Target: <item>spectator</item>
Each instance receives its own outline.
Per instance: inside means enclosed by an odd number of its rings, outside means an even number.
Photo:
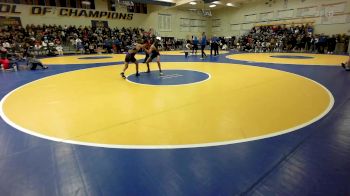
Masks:
[[[341,62],[341,66],[347,71],[350,71],[350,54],[348,60],[349,61],[342,63]]]
[[[192,49],[192,46],[190,40],[187,40],[187,42],[185,46],[185,57],[187,58],[189,54],[189,53]]]
[[[62,56],[63,54],[63,48],[61,44],[60,44],[58,45],[57,45],[56,49],[58,53],[58,55]]]
[[[47,69],[48,67],[43,65],[42,62],[33,55],[30,55],[28,59],[28,65],[30,70],[36,70],[37,66],[43,67],[41,68],[43,69]]]
[[[0,58],[6,58],[7,56],[7,49],[0,45]]]
[[[1,57],[3,58],[0,58],[0,66],[1,70],[6,71],[4,70],[14,69],[12,70],[16,71],[18,70],[18,66],[17,62],[12,60],[13,59],[9,59],[5,57]]]
[[[205,59],[203,58],[208,56],[206,54],[204,51],[205,47],[206,47],[207,43],[205,32],[202,33],[201,42],[201,57],[202,55],[201,59]]]
[[[327,39],[327,53],[329,54],[333,54],[335,50],[336,44],[336,39],[334,34],[333,36]]]
[[[96,48],[96,44],[94,42],[90,44],[89,47],[89,53],[92,54],[97,53],[95,52]]]
[[[199,42],[197,36],[193,36],[192,45],[193,46],[192,49],[192,54],[197,54],[198,46]]]

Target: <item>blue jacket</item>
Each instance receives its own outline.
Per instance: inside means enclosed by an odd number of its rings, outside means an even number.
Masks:
[[[197,37],[194,37],[193,44],[194,45],[198,45],[199,42],[198,41]]]
[[[206,35],[202,36],[201,45],[206,45],[207,39],[206,41],[206,36],[204,36]]]

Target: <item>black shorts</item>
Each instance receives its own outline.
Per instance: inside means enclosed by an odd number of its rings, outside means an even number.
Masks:
[[[150,56],[151,60],[152,60],[161,54],[158,52],[152,52]]]
[[[125,61],[125,62],[129,63],[130,62],[134,62],[132,63],[136,62],[135,54],[128,54],[130,53],[126,54]]]

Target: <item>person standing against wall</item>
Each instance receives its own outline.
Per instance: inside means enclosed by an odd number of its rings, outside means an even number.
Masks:
[[[208,57],[207,56],[204,51],[205,47],[207,43],[205,32],[202,33],[201,42],[201,52],[202,56],[201,59],[204,59],[204,57]]]
[[[220,39],[217,37],[215,37],[215,46],[214,44],[215,47],[214,52],[214,56],[218,56],[219,54],[219,48],[221,44],[221,43]]]
[[[215,45],[216,39],[215,35],[211,38],[210,43],[210,53],[211,57],[212,55],[213,49],[215,54]]]
[[[197,55],[198,46],[199,40],[198,42],[197,36],[193,36],[192,43],[193,47],[192,48],[192,55],[195,54]]]
[[[210,44],[211,48],[210,51],[210,55],[212,55],[212,51],[214,50],[214,56],[215,56],[219,55],[218,51],[219,47],[219,40],[215,35],[211,38],[211,42]]]

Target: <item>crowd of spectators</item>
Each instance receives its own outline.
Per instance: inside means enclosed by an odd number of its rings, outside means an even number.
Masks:
[[[0,29],[0,45],[8,51],[8,53],[15,53],[27,58],[29,53],[50,55],[63,54],[64,46],[70,46],[80,53],[99,53],[103,51],[107,53],[120,53],[128,49],[128,48],[135,40],[151,36],[150,34],[141,28],[124,28],[94,27],[49,25],[28,25],[24,28],[19,26],[19,27],[8,26],[4,28]]]
[[[184,40],[180,39],[177,39],[173,37],[166,37],[162,38],[161,42],[160,42],[162,50],[166,51],[182,49],[184,44]]]
[[[249,33],[239,38],[237,44],[237,48],[242,51],[251,52],[300,52],[325,53],[331,54],[335,53],[340,54],[346,53],[348,48],[349,38],[346,34],[329,36],[322,34],[314,34],[313,26],[307,25],[302,25],[298,26],[290,25],[288,28],[285,24],[284,26],[267,26],[253,27]]]
[[[0,28],[0,52],[1,58],[8,58],[11,62],[20,59],[24,59],[32,55],[63,55],[64,51],[67,47],[78,53],[84,54],[105,53],[121,53],[127,51],[132,44],[137,40],[155,38],[151,30],[147,31],[141,28],[125,28],[95,27],[48,25],[28,25],[25,27],[6,26]],[[234,47],[241,51],[252,52],[305,52],[337,54],[342,54],[347,52],[349,43],[349,36],[345,35],[336,35],[328,36],[321,34],[315,34],[312,25],[302,25],[298,26],[293,24],[289,26],[284,25],[282,26],[274,25],[253,27],[249,33],[236,40],[235,37],[229,38],[217,37],[215,42],[221,49]],[[184,41],[175,39],[171,37],[162,39],[160,48],[164,50],[172,50],[181,49]],[[186,41],[191,43],[194,51],[198,44],[194,38]]]
[[[53,56],[58,55],[63,55],[65,49],[69,49],[81,54],[108,53],[121,53],[127,51],[133,43],[140,39],[149,39],[153,36],[149,30],[148,32],[141,28],[124,28],[94,27],[49,25],[28,25],[25,27],[6,26],[0,28],[0,59],[5,62],[9,61],[10,65],[18,64],[19,61],[27,59],[28,63],[32,56],[43,55]]]

